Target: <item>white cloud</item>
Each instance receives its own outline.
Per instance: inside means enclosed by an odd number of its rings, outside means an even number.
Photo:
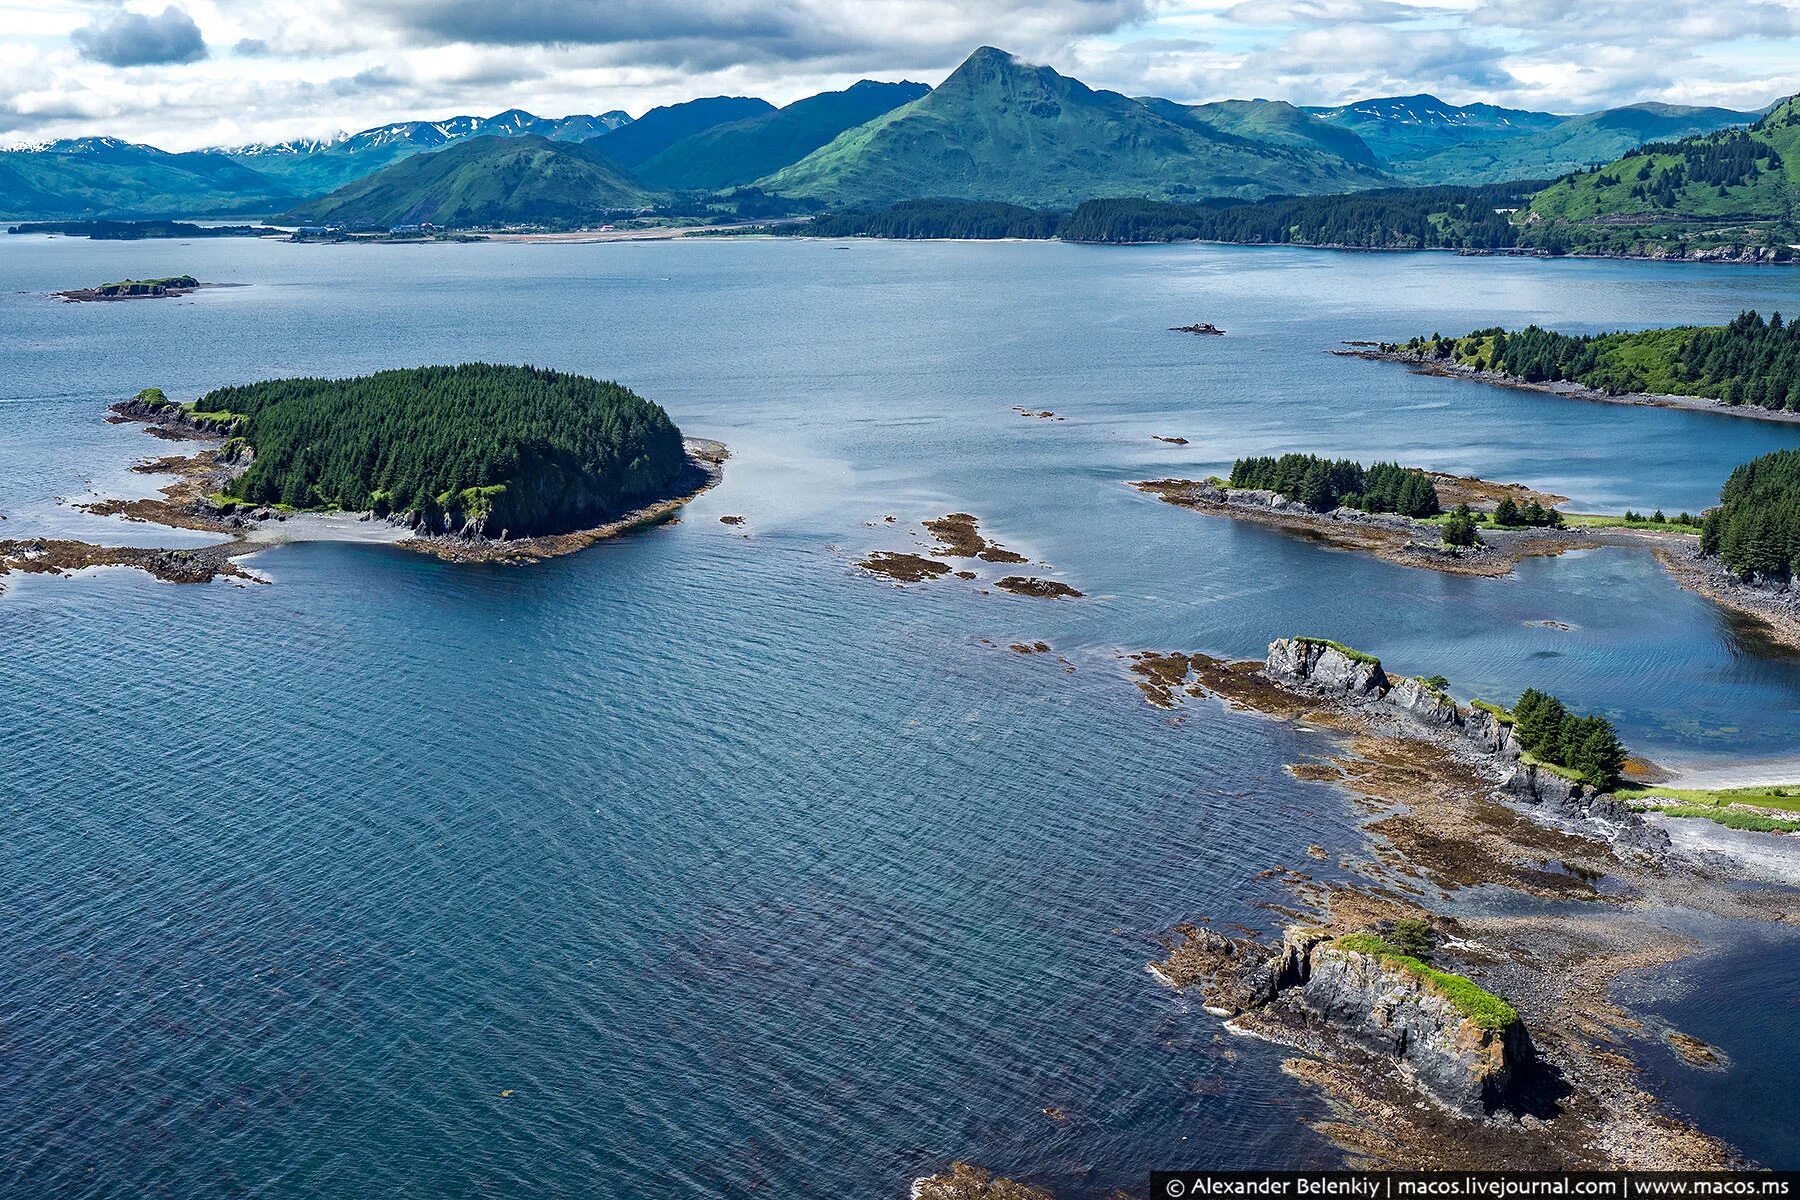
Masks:
[[[1260,96],[1328,104],[1372,95],[1430,91],[1450,99],[1573,111],[1648,99],[1755,107],[1792,88],[1800,49],[1800,0],[984,0],[356,0],[123,0],[0,0],[0,140],[104,132],[178,149],[221,142],[322,134],[405,118],[493,112],[514,105],[550,115],[624,108],[633,112],[702,94],[756,94],[779,103],[864,78],[940,80],[977,44],[994,44],[1077,75],[1094,86],[1188,100]]]

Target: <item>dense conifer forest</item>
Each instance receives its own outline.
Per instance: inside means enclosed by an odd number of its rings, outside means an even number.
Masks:
[[[1758,312],[1746,311],[1722,327],[1688,327],[1596,335],[1569,335],[1533,326],[1512,333],[1499,327],[1479,330],[1460,338],[1416,337],[1403,348],[1426,357],[1500,372],[1528,382],[1569,381],[1612,394],[1645,392],[1708,397],[1730,404],[1800,411],[1800,329],[1777,313],[1765,320]]]
[[[1800,450],[1781,450],[1755,459],[1733,470],[1722,489],[1720,506],[1707,512],[1702,529],[1702,550],[1718,556],[1731,570],[1744,577],[1786,582],[1800,571]]]
[[[252,464],[227,489],[228,496],[246,503],[419,515],[438,527],[483,521],[489,535],[560,532],[592,525],[673,489],[688,471],[680,432],[661,408],[616,384],[532,367],[470,364],[386,371],[352,379],[291,378],[217,389],[190,406],[193,415],[235,420],[235,430],[255,449]]]
[[[1425,187],[1249,202],[1226,198],[1177,203],[1125,198],[1089,200],[1067,213],[1008,204],[947,199],[909,200],[880,209],[853,209],[827,214],[805,223],[768,227],[761,231],[789,236],[908,238],[1027,238],[1103,243],[1167,242],[1197,240],[1258,244],[1286,244],[1393,249],[1504,249],[1518,245],[1518,232],[1502,210],[1521,206],[1540,182],[1523,182],[1472,187]]]
[[[1394,463],[1378,463],[1366,468],[1352,460],[1331,460],[1308,454],[1289,453],[1278,457],[1239,458],[1234,464],[1229,483],[1233,487],[1274,491],[1320,512],[1343,506],[1375,513],[1395,513],[1410,517],[1429,517],[1439,512],[1439,496],[1427,475]]]

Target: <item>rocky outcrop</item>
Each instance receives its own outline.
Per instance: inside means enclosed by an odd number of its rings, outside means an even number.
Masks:
[[[1359,942],[1389,950],[1377,935],[1335,939],[1321,929],[1297,925],[1286,929],[1281,947],[1273,951],[1247,939],[1233,939],[1191,926],[1179,927],[1182,940],[1155,972],[1175,987],[1201,987],[1205,1007],[1216,1015],[1238,1018],[1258,1014],[1251,1028],[1280,1038],[1284,1029],[1300,1042],[1339,1039],[1381,1059],[1391,1060],[1423,1091],[1456,1112],[1477,1118],[1507,1105],[1533,1055],[1526,1030],[1510,1007],[1461,977],[1449,975],[1393,953],[1359,949]],[[1471,1006],[1469,995],[1482,997],[1483,1008]]]
[[[1378,660],[1366,657],[1354,657],[1328,642],[1306,638],[1288,638],[1270,644],[1265,667],[1266,674],[1275,681],[1355,698],[1380,698],[1390,690],[1390,684]]]
[[[1403,676],[1389,691],[1384,698],[1387,703],[1407,713],[1414,718],[1429,725],[1453,726],[1459,723],[1460,712],[1452,699],[1419,679]]]
[[[1530,1053],[1524,1025],[1516,1019],[1495,1029],[1460,1010],[1455,1002],[1433,985],[1431,976],[1416,973],[1381,955],[1356,952],[1333,941],[1315,946],[1308,955],[1306,981],[1296,992],[1296,1002],[1312,1017],[1329,1025],[1337,1034],[1370,1051],[1396,1060],[1421,1088],[1447,1106],[1466,1115],[1478,1116],[1503,1108]]]
[[[1402,677],[1396,681],[1385,674],[1378,660],[1316,638],[1286,638],[1270,643],[1264,669],[1266,677],[1291,689],[1330,697],[1353,706],[1403,718],[1428,733],[1441,731],[1463,742],[1465,749],[1485,760],[1483,765],[1505,793],[1522,802],[1540,806],[1561,819],[1585,824],[1607,839],[1618,854],[1635,857],[1661,857],[1672,846],[1668,834],[1613,797],[1538,764],[1521,761],[1521,749],[1510,723],[1483,708],[1460,709],[1451,699],[1417,678]]]

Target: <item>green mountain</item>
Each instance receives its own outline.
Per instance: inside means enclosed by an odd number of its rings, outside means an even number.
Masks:
[[[1427,93],[1411,96],[1368,99],[1337,107],[1308,107],[1302,111],[1328,124],[1353,132],[1384,162],[1402,162],[1417,159],[1448,148],[1479,142],[1508,140],[1556,126],[1566,119],[1549,113],[1504,108],[1487,104],[1453,105]]]
[[[710,191],[745,184],[793,163],[847,131],[928,93],[927,85],[912,83],[885,83],[863,80],[844,91],[823,93],[797,101],[783,108],[714,126],[676,142],[635,169],[636,176],[647,185],[668,190]]]
[[[1158,98],[1145,98],[1141,101],[1154,112],[1178,123],[1198,125],[1254,142],[1288,145],[1318,150],[1364,166],[1378,169],[1381,164],[1369,146],[1352,130],[1322,119],[1287,102],[1262,100],[1228,100],[1196,105],[1184,105]]]
[[[1646,142],[1679,138],[1751,123],[1757,115],[1723,108],[1701,108],[1645,103],[1567,118],[1558,124],[1514,138],[1480,140],[1453,146],[1417,159],[1391,162],[1388,167],[1402,179],[1417,183],[1492,182],[1528,178],[1548,178],[1616,158]]]
[[[718,125],[772,113],[775,107],[762,99],[720,96],[700,99],[653,109],[637,120],[604,136],[609,160],[631,171],[671,147],[677,142]]]
[[[1343,191],[1378,185],[1384,178],[1372,169],[1308,147],[1253,143],[1198,122],[1175,121],[1119,93],[1094,90],[1047,67],[1028,66],[1003,51],[983,46],[930,94],[844,133],[799,161],[757,182],[767,192],[840,204],[878,204],[927,195],[1067,207],[1096,196],[1125,195],[1158,197]]]
[[[1791,258],[1800,174],[1800,96],[1781,102],[1747,129],[1733,128],[1677,140],[1644,144],[1604,167],[1572,174],[1533,196],[1525,219],[1532,243],[1551,248],[1617,253],[1684,254],[1727,247],[1749,247],[1753,257]]]
[[[601,219],[612,213],[651,206],[663,198],[640,187],[608,161],[598,149],[607,139],[576,143],[554,142],[532,134],[507,138],[477,137],[434,153],[414,155],[293,210],[286,219],[306,224],[340,224],[350,228],[380,228],[426,221],[449,228],[518,223],[575,223]]]
[[[151,147],[108,138],[81,138],[28,149],[0,152],[0,217],[79,218],[107,217],[128,218],[175,214],[197,216],[263,211],[292,201],[300,195],[260,173],[224,157],[201,152],[173,154]]]

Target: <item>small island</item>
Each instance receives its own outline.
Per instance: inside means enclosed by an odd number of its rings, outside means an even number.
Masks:
[[[204,286],[191,274],[150,279],[136,280],[127,279],[99,285],[92,288],[70,290],[56,293],[62,300],[74,302],[115,301],[174,297],[188,294]]]
[[[1800,330],[1776,313],[1766,320],[1756,311],[1745,311],[1724,326],[1694,326],[1592,335],[1570,335],[1533,326],[1514,332],[1496,326],[1457,337],[1417,336],[1404,343],[1356,342],[1336,354],[1402,363],[1422,372],[1611,403],[1687,408],[1763,420],[1800,422]]]
[[[154,387],[113,408],[116,420],[140,420],[165,439],[219,442],[192,455],[158,459],[147,467],[179,476],[159,500],[98,502],[88,511],[234,535],[252,549],[275,526],[294,541],[345,521],[385,523],[399,543],[453,560],[525,560],[569,553],[604,538],[665,519],[720,478],[725,451],[718,443],[685,439],[663,409],[618,384],[534,367],[468,364],[387,371],[352,379],[280,379],[216,390],[189,404],[176,403]]]
[[[1363,551],[1398,565],[1456,574],[1492,576],[1507,575],[1521,559],[1608,544],[1692,540],[1701,530],[1694,516],[1627,513],[1621,516],[1566,514],[1557,508],[1566,499],[1525,487],[1426,471],[1389,462],[1370,465],[1294,452],[1277,457],[1255,456],[1236,460],[1229,479],[1136,481],[1132,486],[1179,507],[1282,528],[1336,548]]]

